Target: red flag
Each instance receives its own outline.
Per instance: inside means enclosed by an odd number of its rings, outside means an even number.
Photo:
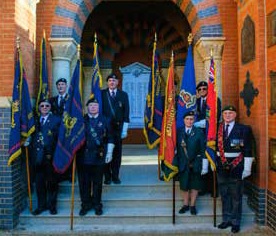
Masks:
[[[216,155],[215,151],[216,145],[217,123],[217,102],[216,81],[216,73],[215,64],[213,58],[211,58],[209,73],[208,84],[208,91],[206,113],[206,126],[207,140],[206,155],[211,165],[214,169],[216,168],[215,163],[215,159]]]
[[[159,151],[159,158],[162,162],[162,170],[164,174],[164,180],[169,181],[172,177],[178,173],[178,168],[174,162],[175,153],[176,145],[176,123],[175,100],[174,76],[174,64],[173,55],[172,55],[169,68],[167,81],[165,95],[165,106],[163,119]]]

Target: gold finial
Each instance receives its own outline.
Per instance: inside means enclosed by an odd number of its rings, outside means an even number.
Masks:
[[[193,37],[192,33],[189,33],[188,38],[188,42],[190,46],[193,40]]]
[[[95,31],[94,36],[94,42],[97,43],[97,33]]]
[[[17,49],[20,49],[20,38],[21,37],[17,36],[16,41]]]
[[[46,33],[44,28],[43,31],[43,38],[46,39]]]
[[[80,44],[78,44],[77,47],[77,56],[79,60],[80,58]]]
[[[172,60],[173,60],[174,54],[173,49],[171,55]]]
[[[157,41],[157,33],[155,31],[155,39],[154,39],[156,43]]]
[[[211,59],[213,56],[213,47],[211,47],[210,52]]]

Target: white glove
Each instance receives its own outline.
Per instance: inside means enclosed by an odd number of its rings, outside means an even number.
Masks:
[[[201,175],[204,175],[208,173],[208,169],[209,163],[208,159],[204,159],[206,158],[202,159],[202,168]]]
[[[31,136],[28,136],[24,143],[25,148],[26,147],[30,145],[31,140]]]
[[[202,119],[202,120],[195,122],[194,125],[195,127],[204,128],[206,127],[206,119]]]
[[[113,143],[108,143],[107,148],[107,153],[105,159],[105,163],[110,163],[112,160],[113,156],[112,153],[113,155],[113,150],[115,146]]]
[[[244,157],[244,169],[242,175],[242,179],[243,179],[251,175],[251,169],[254,158],[252,157]]]
[[[123,127],[121,135],[121,139],[123,139],[127,137],[128,125],[130,124],[125,122],[123,123]]]

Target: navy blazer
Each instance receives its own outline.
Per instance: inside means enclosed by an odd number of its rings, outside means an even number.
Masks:
[[[51,111],[53,114],[61,117],[63,114],[63,112],[65,108],[65,104],[69,97],[68,92],[65,96],[65,101],[64,101],[65,103],[60,106],[58,105],[58,101],[59,95],[55,96],[50,98],[51,107]]]
[[[109,88],[102,90],[102,97],[103,115],[111,119],[111,123],[114,122],[112,121],[117,122],[118,126],[117,128],[121,133],[122,127],[124,122],[128,123],[130,122],[129,113],[130,112],[128,94],[125,92],[121,90],[117,89],[116,95],[115,99],[111,98],[110,94],[109,93]]]
[[[207,105],[205,102],[205,104],[201,109],[201,99],[202,99],[200,96],[198,99],[197,97],[196,104],[196,121],[200,121],[201,120],[206,119],[206,109]],[[219,123],[221,115],[221,102],[219,98],[217,98],[217,115],[218,113],[217,122]]]
[[[252,131],[250,126],[245,125],[237,123],[235,123],[232,130],[231,131],[228,136],[228,138],[224,138],[223,143],[224,152],[227,153],[242,153],[243,157],[252,157],[252,138],[253,136]],[[243,160],[231,171],[230,176],[237,179],[241,179],[243,170],[244,168],[244,158],[243,159]],[[226,174],[223,170],[220,156],[217,156],[217,161],[218,173],[221,174]],[[226,157],[228,162],[230,163],[235,159],[233,158],[228,158]],[[217,151],[219,151],[218,146],[217,147]],[[217,146],[218,144],[218,139],[217,141]]]

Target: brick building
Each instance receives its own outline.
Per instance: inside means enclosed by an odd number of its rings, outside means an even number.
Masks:
[[[37,92],[39,73],[40,43],[45,29],[47,40],[48,71],[51,94],[56,94],[54,83],[61,76],[70,80],[76,60],[77,45],[81,45],[81,57],[84,67],[84,98],[88,95],[91,79],[91,66],[93,51],[93,36],[96,31],[98,38],[101,70],[104,77],[113,70],[120,74],[120,69],[137,62],[150,68],[151,62],[152,42],[156,31],[158,39],[158,47],[161,53],[162,67],[165,78],[171,53],[174,49],[177,78],[182,78],[188,43],[187,38],[189,33],[194,34],[193,45],[197,81],[206,79],[210,61],[210,52],[212,48],[217,70],[218,91],[223,105],[232,104],[238,108],[239,121],[251,125],[256,138],[256,162],[253,175],[247,183],[250,204],[256,214],[256,220],[259,224],[269,226],[275,230],[275,215],[272,210],[276,202],[276,100],[276,9],[275,0],[186,0],[148,1],[144,0],[130,1],[72,0],[60,1],[56,0],[1,0],[0,8],[0,112],[0,228],[10,229],[17,225],[20,213],[26,206],[26,187],[22,180],[25,170],[24,158],[20,158],[9,167],[7,165],[11,107],[9,102],[12,94],[16,46],[16,37],[20,36],[20,43],[31,96],[35,99]],[[127,142],[132,143],[142,142],[135,137],[143,134],[139,130],[132,130]]]

